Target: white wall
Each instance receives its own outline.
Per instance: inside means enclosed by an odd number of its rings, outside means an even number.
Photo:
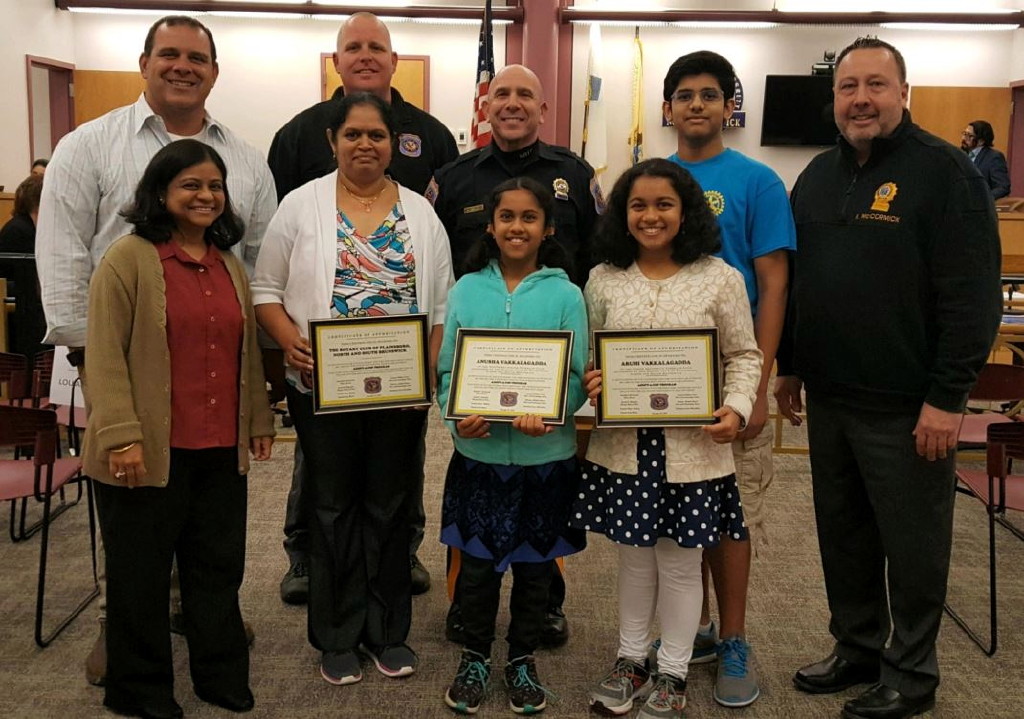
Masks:
[[[731,58],[745,89],[746,128],[728,131],[726,143],[775,167],[789,187],[816,150],[797,148],[763,148],[759,146],[761,108],[765,74],[806,73],[825,48],[839,49],[860,34],[873,33],[895,43],[907,58],[911,85],[956,85],[1005,86],[1009,81],[1024,78],[1024,32],[928,32],[826,26],[765,29],[732,29],[642,28],[645,56],[646,156],[666,156],[675,150],[673,130],[660,127],[661,84],[665,69],[677,56],[698,49],[713,49]],[[217,42],[222,74],[207,103],[211,113],[265,153],[275,130],[300,110],[319,100],[319,53],[332,51],[339,22],[296,18],[251,18],[203,15]],[[27,173],[30,160],[25,53],[74,63],[80,69],[135,71],[146,29],[158,15],[72,14],[55,10],[52,0],[0,0],[0,63],[7,68],[0,111],[0,183],[12,189]],[[389,21],[395,49],[400,53],[431,56],[431,112],[454,131],[468,127],[475,74],[477,25],[428,25]],[[607,176],[613,179],[627,165],[632,27],[604,27],[605,94],[611,104],[608,115],[611,166]],[[582,105],[588,41],[586,25],[575,28],[571,148],[579,151],[583,113]],[[500,67],[505,50],[503,29],[495,28],[495,56]],[[755,0],[735,0],[730,7],[752,9]]]
[[[29,74],[32,93],[32,131],[33,147],[31,153],[33,158],[49,158],[52,152],[49,83],[49,69],[45,67],[31,66]]]
[[[724,54],[733,64],[744,89],[745,128],[726,131],[726,144],[772,166],[790,188],[802,169],[819,150],[814,148],[760,147],[760,135],[765,75],[770,74],[807,74],[826,48],[839,50],[860,35],[875,34],[897,46],[906,59],[911,93],[914,85],[1003,86],[1024,75],[1024,30],[993,32],[965,32],[890,30],[876,27],[786,26],[774,28],[735,30],[647,27],[640,30],[644,53],[645,157],[664,157],[676,151],[676,138],[672,127],[661,128],[662,83],[665,71],[678,56],[704,48]],[[626,143],[631,122],[631,81],[633,27],[606,27],[602,30],[604,82],[603,90],[610,108],[607,114],[610,164],[604,184],[608,190],[616,177],[629,165],[629,149]],[[572,150],[580,151],[589,38],[587,25],[578,25],[574,37]],[[1012,68],[1011,55],[1018,59]]]
[[[0,183],[10,193],[29,174],[32,157],[29,135],[27,72],[25,54],[34,55],[68,62],[73,61],[72,21],[68,13],[56,11],[53,0],[0,0],[0,17],[4,18],[0,26],[0,67],[4,68],[0,90]]]
[[[320,100],[320,53],[333,51],[340,22],[284,17],[264,18],[201,16],[201,20],[211,29],[217,45],[220,76],[206,104],[211,114],[265,153],[276,130],[298,112]],[[469,128],[475,79],[479,25],[433,25],[389,21],[393,47],[400,54],[430,56],[430,111],[453,131]],[[74,14],[75,59],[78,69],[111,70],[135,70],[147,29],[160,14],[150,16]],[[499,65],[505,56],[504,31],[495,27],[495,56]]]

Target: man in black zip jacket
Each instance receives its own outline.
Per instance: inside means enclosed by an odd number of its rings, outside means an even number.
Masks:
[[[813,693],[832,693],[863,682],[874,685],[844,706],[843,717],[889,719],[913,716],[933,706],[939,677],[935,646],[946,591],[954,504],[954,446],[967,396],[989,354],[1000,319],[1000,247],[993,205],[986,183],[964,153],[913,124],[905,108],[908,90],[904,60],[896,48],[875,38],[861,38],[841,52],[834,72],[835,118],[841,134],[838,145],[816,157],[799,177],[791,195],[798,243],[775,394],[782,413],[799,425],[801,384],[807,387],[808,432],[817,527],[835,646],[829,658],[798,670],[793,680],[798,689]]]

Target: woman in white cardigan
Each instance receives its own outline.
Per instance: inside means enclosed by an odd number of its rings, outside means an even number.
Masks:
[[[310,536],[308,633],[311,643],[321,651],[321,676],[331,684],[348,684],[361,680],[359,650],[368,654],[382,673],[393,678],[415,672],[416,656],[406,643],[411,621],[409,529],[403,508],[423,469],[421,447],[427,408],[366,410],[314,416],[310,386],[314,364],[308,336],[309,319],[426,313],[430,330],[431,378],[444,324],[447,293],[453,282],[448,236],[426,199],[386,177],[395,137],[389,106],[372,94],[345,95],[326,134],[338,160],[338,171],[303,185],[284,198],[263,239],[252,285],[257,320],[285,352],[288,401],[307,468],[303,489]]]

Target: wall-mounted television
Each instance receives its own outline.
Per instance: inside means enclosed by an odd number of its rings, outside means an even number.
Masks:
[[[761,137],[761,146],[829,146],[835,143],[838,132],[833,115],[832,77],[820,75],[766,75]]]

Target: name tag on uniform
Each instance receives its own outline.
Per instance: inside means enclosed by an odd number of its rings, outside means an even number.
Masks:
[[[463,208],[463,214],[469,214],[484,211],[484,204],[478,204],[476,205],[468,206]]]

